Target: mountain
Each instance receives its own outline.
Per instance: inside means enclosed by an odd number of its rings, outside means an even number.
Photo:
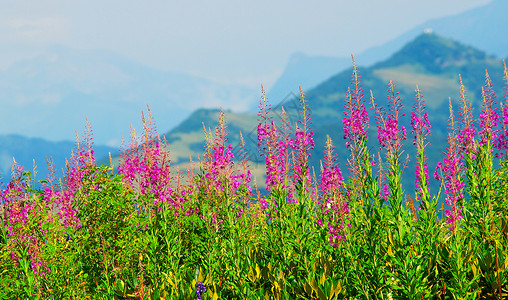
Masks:
[[[469,96],[474,106],[478,107],[485,76],[485,70],[487,69],[499,94],[502,94],[503,63],[498,59],[480,50],[432,33],[422,34],[402,48],[389,58],[370,67],[359,67],[367,95],[370,89],[378,103],[384,106],[385,102],[388,81],[393,80],[396,84],[401,97],[406,99],[405,106],[409,108],[414,97],[414,91],[417,84],[424,93],[428,109],[433,111],[434,116],[447,118],[448,98],[456,99],[458,95],[458,76],[461,75]],[[330,78],[308,92],[308,96],[319,108],[314,112],[321,115],[320,122],[328,122],[342,114],[338,108],[342,108],[351,76],[350,71],[344,71]]]
[[[446,144],[447,123],[449,114],[448,101],[450,96],[456,108],[459,92],[459,73],[462,77],[467,91],[468,98],[472,100],[475,116],[479,115],[481,90],[485,79],[485,70],[488,70],[498,97],[502,96],[503,80],[503,66],[502,61],[480,50],[432,33],[421,35],[400,49],[389,58],[371,66],[359,68],[365,94],[365,98],[371,123],[369,134],[369,145],[374,153],[379,149],[375,118],[369,99],[371,90],[375,98],[376,105],[386,106],[388,83],[392,79],[402,100],[405,116],[400,119],[408,131],[408,140],[405,145],[404,156],[414,157],[415,153],[411,140],[409,118],[414,97],[414,91],[418,83],[425,99],[432,129],[432,134],[429,138],[428,156],[431,170],[435,167],[438,161],[442,159]],[[315,136],[316,147],[311,154],[311,163],[318,172],[327,133],[331,136],[335,144],[343,173],[347,173],[347,159],[349,154],[343,140],[342,123],[346,93],[351,81],[351,69],[336,74],[307,92],[306,97],[311,110],[312,126]],[[195,112],[179,126],[170,131],[166,134],[175,163],[182,163],[188,161],[189,153],[193,153],[193,159],[197,158],[196,153],[202,153],[205,145],[202,122],[209,128],[217,124],[218,110],[200,110]],[[226,117],[231,145],[238,150],[240,129],[243,133],[249,150],[251,161],[256,168],[261,168],[262,160],[257,153],[256,114],[238,114],[227,112]],[[272,110],[277,117],[283,105],[292,122],[297,122],[299,109],[298,99],[295,95],[279,103],[273,103]],[[410,191],[414,182],[412,175],[413,166],[410,162],[406,171],[411,176],[403,176],[406,191]],[[264,181],[258,177],[257,183]]]
[[[364,61],[368,61],[385,59],[392,55],[395,51],[425,31],[431,31],[444,37],[448,37],[482,50],[489,54],[504,58],[508,57],[508,40],[504,39],[506,29],[508,26],[508,18],[505,17],[508,10],[508,1],[504,0],[494,0],[483,6],[472,9],[456,15],[430,20],[410,30],[404,34],[389,42],[380,46],[372,48],[357,56]]]
[[[81,131],[84,127],[86,116],[95,129],[95,141],[100,144],[120,145],[121,136],[129,136],[130,121],[138,120],[141,112],[149,104],[161,128],[171,128],[179,123],[195,109],[202,107],[205,99],[205,107],[216,107],[221,106],[234,109],[242,109],[253,99],[257,99],[257,93],[247,88],[241,86],[221,84],[187,74],[157,70],[131,61],[109,52],[101,51],[79,51],[60,46],[56,46],[47,49],[45,54],[13,64],[6,70],[0,72],[0,134],[14,133],[56,141],[61,140],[73,140],[75,131]]]
[[[508,0],[494,0],[488,4],[456,15],[430,20],[413,28],[395,39],[379,46],[372,47],[362,53],[354,54],[360,66],[369,66],[389,58],[398,50],[424,32],[432,32],[474,47],[501,58],[508,57],[508,40],[504,38],[505,34],[505,28],[508,28],[508,19],[505,15],[508,10]],[[268,98],[274,103],[282,101],[288,94],[297,93],[299,84],[308,91],[335,74],[349,68],[351,64],[351,57],[312,56],[297,52],[291,56],[283,72],[272,88],[267,93]],[[251,111],[256,111],[256,107],[252,107]]]
[[[66,166],[66,159],[69,160],[73,149],[75,148],[75,143],[66,141],[56,142],[49,141],[39,138],[29,138],[18,135],[0,135],[0,182],[7,182],[11,175],[11,167],[13,163],[13,159],[26,170],[32,172],[34,162],[37,167],[37,171],[36,180],[40,180],[44,179],[48,173],[47,159],[51,158],[54,164],[55,175],[60,178],[62,177],[62,171]],[[99,160],[106,158],[111,152],[111,155],[118,155],[118,149],[106,146],[94,145],[95,157]]]

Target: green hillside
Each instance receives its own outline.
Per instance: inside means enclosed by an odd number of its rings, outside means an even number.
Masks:
[[[414,91],[417,84],[423,93],[426,102],[432,128],[428,153],[431,172],[441,157],[446,145],[445,135],[449,113],[448,106],[449,96],[455,104],[459,95],[459,74],[461,75],[470,99],[473,103],[474,113],[479,115],[481,90],[485,79],[485,70],[488,70],[499,98],[502,94],[502,86],[503,66],[502,61],[481,51],[434,34],[422,34],[391,57],[368,68],[361,68],[361,62],[358,63],[366,101],[370,109],[370,91],[372,91],[377,105],[386,106],[388,82],[393,80],[402,99],[406,116],[401,119],[408,132],[408,140],[405,148],[404,159],[408,154],[411,161],[415,153],[410,140],[409,118],[414,98]],[[332,77],[305,94],[312,112],[312,126],[315,136],[316,147],[312,153],[311,162],[319,175],[319,162],[322,157],[327,133],[331,136],[336,146],[343,172],[347,172],[347,163],[348,152],[343,142],[342,123],[346,93],[351,81],[351,71],[347,70]],[[190,152],[196,160],[198,152],[200,155],[204,147],[203,122],[207,128],[214,128],[218,118],[218,110],[208,110],[202,109],[196,111],[177,127],[166,134],[175,163],[183,163],[188,161]],[[257,119],[256,114],[226,112],[226,118],[230,135],[230,142],[234,147],[239,145],[239,133],[241,129],[248,146],[252,163],[263,163],[258,154],[256,133]],[[296,96],[279,103],[272,103],[272,110],[277,118],[283,105],[292,121],[298,120],[298,100]],[[371,148],[374,153],[379,149],[376,136],[377,131],[373,109],[368,111],[371,123],[369,134]],[[414,170],[410,161],[403,177],[406,191],[412,192]],[[263,182],[262,178],[258,178],[258,183]]]
[[[377,103],[384,106],[389,79],[394,81],[406,107],[411,107],[416,85],[423,91],[429,112],[435,118],[434,125],[442,125],[442,120],[448,117],[448,98],[456,99],[459,94],[459,74],[461,75],[469,97],[473,102],[473,106],[478,107],[482,88],[485,78],[485,70],[487,69],[499,94],[502,90],[503,65],[501,61],[480,51],[434,34],[422,34],[387,60],[376,64],[368,68],[359,68],[366,96],[372,91]],[[350,83],[351,71],[346,71],[336,75],[307,93],[316,116],[323,116],[322,122],[329,122],[333,119],[342,118],[342,112],[347,89]],[[361,66],[361,61],[356,63]]]

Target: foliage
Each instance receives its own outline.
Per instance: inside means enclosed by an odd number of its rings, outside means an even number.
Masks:
[[[134,130],[115,174],[112,166],[98,166],[94,157],[90,126],[78,142],[64,177],[59,182],[53,173],[36,188],[32,174],[15,163],[10,182],[1,188],[0,225],[0,299],[394,299],[500,299],[508,297],[508,162],[506,142],[508,122],[508,74],[505,70],[506,93],[498,107],[488,73],[483,88],[481,118],[473,121],[471,105],[461,82],[458,123],[450,100],[448,146],[434,173],[441,189],[432,195],[426,149],[431,132],[422,91],[416,87],[409,134],[401,119],[405,112],[395,84],[389,82],[387,108],[378,105],[371,91],[370,102],[376,116],[379,153],[367,147],[370,127],[359,71],[353,61],[353,74],[346,101],[343,132],[349,157],[347,177],[340,170],[333,140],[327,136],[321,172],[317,174],[309,164],[310,151],[316,147],[306,95],[300,91],[301,120],[293,127],[284,111],[276,122],[263,91],[257,129],[259,150],[265,161],[267,193],[262,194],[253,183],[245,142],[235,155],[229,142],[226,116],[221,109],[215,130],[205,129],[206,146],[199,164],[191,162],[186,172],[172,166],[165,139],[158,136],[150,113],[142,118],[144,129],[139,138]],[[404,191],[401,181],[409,172],[405,155],[405,139],[412,139],[415,148],[414,191]],[[443,193],[446,205],[442,208],[435,207]]]

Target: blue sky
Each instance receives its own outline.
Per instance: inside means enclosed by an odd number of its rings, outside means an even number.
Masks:
[[[36,55],[49,45],[58,44],[77,49],[105,49],[150,66],[165,70],[181,71],[223,82],[244,84],[253,87],[258,87],[260,83],[271,84],[280,74],[291,54],[298,51],[313,55],[342,56],[360,53],[370,47],[382,44],[429,19],[452,15],[490,2],[490,0],[392,0],[376,1],[372,0],[328,1],[291,0],[277,1],[272,0],[242,1],[219,0],[169,1],[94,0],[82,1],[56,0],[5,0],[0,2],[0,68],[5,68],[17,60]]]

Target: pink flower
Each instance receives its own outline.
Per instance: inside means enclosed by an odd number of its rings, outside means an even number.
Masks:
[[[380,197],[383,198],[385,202],[389,202],[388,201],[390,194],[389,189],[389,185],[387,184],[385,184],[382,189],[381,191],[380,189]]]
[[[487,72],[486,73],[485,86],[482,90],[482,110],[480,113],[480,126],[481,130],[479,134],[480,136],[480,146],[491,142],[491,139],[496,139],[497,135],[497,130],[493,129],[497,127],[497,124],[499,117],[496,111],[495,102],[495,94],[492,85],[491,80]]]
[[[448,142],[449,146],[446,153],[446,157],[442,162],[438,163],[437,169],[440,169],[444,177],[445,189],[445,196],[446,194],[445,202],[448,206],[445,210],[445,215],[451,231],[453,232],[456,228],[458,221],[462,218],[461,205],[464,199],[463,190],[465,185],[462,179],[464,171],[464,166],[462,162],[453,125],[453,114],[450,109],[452,124],[451,123],[452,131],[448,135]]]
[[[360,74],[353,60],[353,72],[351,86],[348,90],[347,98],[345,104],[345,116],[342,122],[344,126],[343,130],[344,134],[344,139],[346,139],[346,145],[348,148],[353,147],[357,147],[361,144],[366,142],[367,138],[367,130],[369,126],[369,119],[363,97],[363,90],[360,78]]]
[[[303,188],[308,189],[308,183],[311,180],[309,171],[308,160],[310,156],[310,151],[314,148],[315,144],[313,138],[314,134],[310,126],[311,122],[310,117],[310,112],[308,111],[307,104],[304,94],[300,87],[300,97],[302,109],[301,113],[304,119],[298,121],[298,123],[294,137],[289,139],[289,146],[296,151],[294,165],[293,182],[297,189]]]
[[[395,92],[395,84],[390,80],[389,87],[389,94],[388,98],[389,102],[389,112],[386,112],[384,108],[380,107],[376,107],[373,103],[377,115],[378,131],[377,137],[380,144],[380,148],[386,148],[389,156],[397,156],[402,146],[402,141],[407,139],[405,126],[399,126],[399,118],[405,115],[400,113],[400,112],[403,107],[401,103],[402,99],[398,96],[399,92]]]
[[[263,92],[262,101],[260,105],[260,111],[258,114],[260,117],[257,129],[258,139],[258,143],[260,155],[264,157],[266,168],[266,180],[265,182],[268,190],[271,191],[278,189],[288,188],[285,183],[285,177],[287,172],[289,155],[288,151],[289,147],[289,139],[286,132],[281,131],[275,124],[269,115],[269,107]]]

